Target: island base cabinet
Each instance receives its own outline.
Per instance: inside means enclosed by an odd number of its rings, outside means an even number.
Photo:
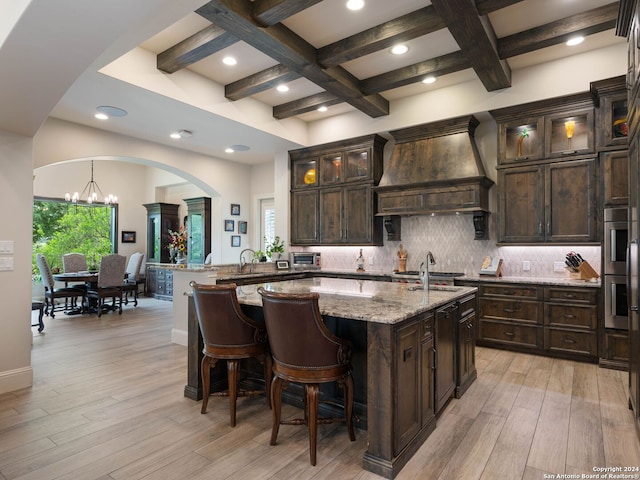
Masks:
[[[475,366],[475,350],[476,308],[477,298],[473,296],[460,301],[460,320],[458,321],[457,342],[457,368],[455,398],[460,398],[477,377],[477,372]]]

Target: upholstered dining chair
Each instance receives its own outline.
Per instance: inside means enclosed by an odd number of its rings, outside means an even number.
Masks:
[[[51,318],[55,318],[55,311],[63,311],[68,305],[71,298],[74,302],[76,298],[85,296],[85,290],[72,286],[67,286],[59,288],[55,288],[55,281],[49,264],[46,258],[43,254],[37,253],[36,258],[37,263],[45,290],[45,314],[51,316]],[[57,305],[55,299],[65,298],[65,304]]]
[[[71,273],[87,271],[88,267],[87,266],[86,255],[79,253],[69,253],[62,256],[63,269],[64,273]],[[67,287],[71,286],[77,288],[86,292],[87,287],[84,283],[72,282],[65,282],[65,286]],[[76,299],[72,298],[72,307],[76,307]]]
[[[272,415],[272,426],[271,445],[275,445],[280,425],[307,425],[309,433],[310,457],[310,464],[316,466],[317,432],[317,423],[345,422],[351,442],[355,440],[352,418],[354,388],[350,362],[351,350],[350,342],[333,335],[328,329],[322,318],[318,304],[319,293],[286,294],[270,292],[259,286],[258,291],[262,297],[264,315],[268,339],[273,359],[273,370],[274,376],[271,389]],[[318,412],[319,396],[319,384],[336,381],[344,391],[344,418],[319,418]],[[281,420],[281,397],[284,390],[290,382],[303,383],[305,410],[304,419]]]
[[[118,301],[119,314],[122,314],[122,307],[123,283],[126,264],[126,257],[118,254],[111,254],[102,257],[99,270],[97,286],[90,287],[87,291],[87,300],[94,300],[96,303],[98,316],[100,317],[105,306],[104,301],[105,298],[112,298],[111,310],[116,310],[116,297]]]
[[[264,325],[256,322],[244,314],[237,299],[235,284],[221,285],[207,285],[191,282],[196,313],[204,343],[201,371],[203,388],[202,414],[206,413],[209,396],[229,396],[230,410],[230,424],[233,428],[236,424],[236,401],[238,396],[251,396],[265,393],[269,407],[271,406],[269,394],[272,376],[272,361],[269,353]],[[248,390],[240,389],[240,360],[256,357],[264,366],[265,390]],[[219,360],[227,360],[228,391],[210,393],[210,370]]]
[[[125,277],[123,285],[123,292],[125,305],[128,305],[128,298],[130,294],[133,294],[134,306],[137,306],[138,302],[138,289],[140,266],[143,260],[144,256],[142,253],[136,252],[130,256],[125,272]]]

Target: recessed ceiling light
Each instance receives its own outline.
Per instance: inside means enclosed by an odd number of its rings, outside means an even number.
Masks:
[[[435,82],[436,80],[437,79],[433,76],[427,76],[421,81],[426,84],[431,84]]]
[[[408,50],[407,46],[403,44],[399,44],[392,47],[391,52],[392,54],[397,55],[405,54]]]
[[[278,85],[277,88],[278,91],[284,93],[289,91],[289,87],[287,85],[281,84],[282,85]]]
[[[578,37],[573,37],[569,39],[566,43],[566,45],[570,46],[574,46],[579,44],[583,42],[584,41],[584,37],[580,36],[576,36]]]
[[[225,150],[226,153],[234,153],[234,149],[230,148],[232,147],[227,147]]]
[[[234,144],[229,147],[235,151],[246,151],[250,150],[250,147],[245,145],[239,144]]]
[[[109,116],[103,113],[97,113],[93,116],[97,119],[102,120],[106,120],[110,117]]]
[[[227,56],[228,57],[224,57],[223,60],[222,60],[225,65],[232,66],[237,64],[237,60],[233,57]]]
[[[317,111],[321,112],[325,112],[329,109],[325,106],[322,106],[318,108]]]
[[[174,139],[189,138],[193,135],[193,132],[192,132],[188,130],[179,130],[181,131],[170,133],[170,137]]]
[[[364,6],[364,0],[348,0],[346,4],[347,8],[354,11],[362,9]]]
[[[108,119],[108,117],[124,117],[129,113],[125,110],[117,107],[109,106],[99,106],[95,108],[98,114],[106,115]],[[96,118],[100,118],[97,115]]]

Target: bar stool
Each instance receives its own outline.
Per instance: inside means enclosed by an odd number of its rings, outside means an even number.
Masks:
[[[322,318],[319,310],[317,293],[285,294],[269,292],[260,287],[258,291],[262,297],[264,313],[270,347],[274,361],[273,368],[274,377],[271,389],[272,415],[272,432],[270,444],[275,445],[280,425],[307,425],[309,432],[310,464],[316,466],[317,428],[318,423],[346,422],[350,440],[354,442],[355,436],[352,420],[353,398],[353,381],[350,362],[351,350],[350,342],[335,336],[329,331]],[[344,391],[344,404],[345,416],[341,418],[318,418],[319,390],[319,383],[336,382]],[[281,420],[281,394],[290,382],[302,383],[304,387],[305,413],[304,419]]]
[[[271,387],[272,367],[272,360],[268,350],[265,327],[247,317],[242,311],[236,295],[236,284],[220,285],[203,285],[193,281],[189,284],[192,288],[196,313],[204,343],[201,371],[203,388],[202,414],[206,413],[209,396],[230,396],[230,424],[233,428],[236,424],[236,401],[238,396],[250,396],[266,394],[268,404],[271,408],[269,392]],[[265,390],[245,390],[239,388],[240,374],[240,359],[256,357],[264,366]],[[221,359],[227,361],[228,391],[210,394],[210,369]]]

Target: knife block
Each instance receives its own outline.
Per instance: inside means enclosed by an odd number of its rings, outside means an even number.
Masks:
[[[584,261],[579,265],[578,270],[580,275],[580,279],[585,280],[589,280],[593,278],[599,278],[599,276],[593,268],[587,261]]]

